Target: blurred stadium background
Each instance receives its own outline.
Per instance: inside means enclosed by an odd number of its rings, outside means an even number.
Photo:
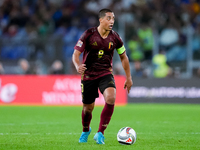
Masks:
[[[27,74],[40,75],[56,74],[77,75],[76,71],[72,64],[71,57],[74,49],[73,48],[82,33],[87,29],[94,26],[98,26],[98,11],[102,8],[109,8],[114,11],[116,18],[114,30],[118,32],[122,38],[124,42],[130,62],[132,75],[135,87],[130,94],[129,101],[133,101],[138,98],[138,102],[147,97],[151,99],[149,102],[154,102],[156,98],[171,98],[182,99],[177,102],[199,102],[200,94],[199,82],[200,72],[200,0],[138,0],[0,0],[0,74],[5,75]],[[113,61],[114,75],[123,75],[123,69],[120,63],[119,57],[115,55]],[[3,78],[0,79],[4,85]],[[172,103],[175,99],[168,101]],[[160,93],[160,95],[155,95],[155,93]]]
[[[200,0],[0,0],[0,146],[0,150],[17,149],[57,150],[62,149],[116,149],[134,149],[130,146],[123,147],[116,141],[116,135],[119,129],[124,126],[129,126],[135,129],[137,133],[137,142],[133,145],[135,149],[150,149],[175,150],[184,149],[195,150],[200,149],[200,124],[199,117],[200,111],[199,107],[200,99]],[[82,33],[87,29],[94,26],[98,26],[98,11],[102,8],[109,8],[114,11],[116,18],[114,28],[122,38],[128,54],[133,80],[133,86],[129,94],[122,88],[125,80],[123,70],[118,55],[114,54],[113,65],[117,89],[116,105],[127,105],[123,107],[116,107],[112,120],[106,132],[106,146],[95,145],[91,135],[87,144],[77,144],[81,131],[80,115],[83,107],[72,107],[76,105],[82,106],[81,97],[80,78],[72,64],[71,58],[74,46]],[[92,136],[96,132],[102,107],[95,107],[91,124],[93,129]],[[102,94],[94,104],[103,106],[104,102]],[[34,107],[42,104],[44,107]],[[59,107],[61,104],[68,107]],[[46,107],[52,105],[57,107]]]

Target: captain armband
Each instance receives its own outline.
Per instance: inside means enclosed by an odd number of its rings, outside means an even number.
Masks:
[[[124,45],[122,47],[117,49],[118,54],[121,54],[125,52],[125,48]]]

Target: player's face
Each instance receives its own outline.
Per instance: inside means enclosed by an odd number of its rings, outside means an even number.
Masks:
[[[101,23],[103,26],[105,30],[112,30],[113,24],[114,26],[115,17],[113,12],[107,12],[104,18],[102,18]]]

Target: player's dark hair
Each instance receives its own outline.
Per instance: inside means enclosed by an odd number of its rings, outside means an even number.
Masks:
[[[109,9],[103,8],[105,9],[101,9],[99,12],[99,18],[101,18],[105,17],[107,12],[113,12]]]

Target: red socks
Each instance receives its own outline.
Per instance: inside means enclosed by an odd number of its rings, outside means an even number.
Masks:
[[[89,131],[89,127],[91,119],[92,119],[92,114],[84,114],[83,110],[82,113],[82,120],[83,132],[88,132]]]
[[[104,131],[107,127],[107,126],[109,123],[111,119],[111,117],[114,111],[114,103],[113,105],[105,103],[105,105],[102,111],[100,121],[98,132],[102,132],[104,135]]]
[[[104,135],[104,131],[107,127],[107,126],[109,123],[111,119],[111,117],[114,111],[114,103],[113,105],[105,103],[105,105],[103,109],[101,114],[99,127],[98,132],[102,132]],[[92,114],[84,114],[83,110],[82,112],[82,120],[83,132],[87,132],[89,131],[90,123],[92,118]]]

